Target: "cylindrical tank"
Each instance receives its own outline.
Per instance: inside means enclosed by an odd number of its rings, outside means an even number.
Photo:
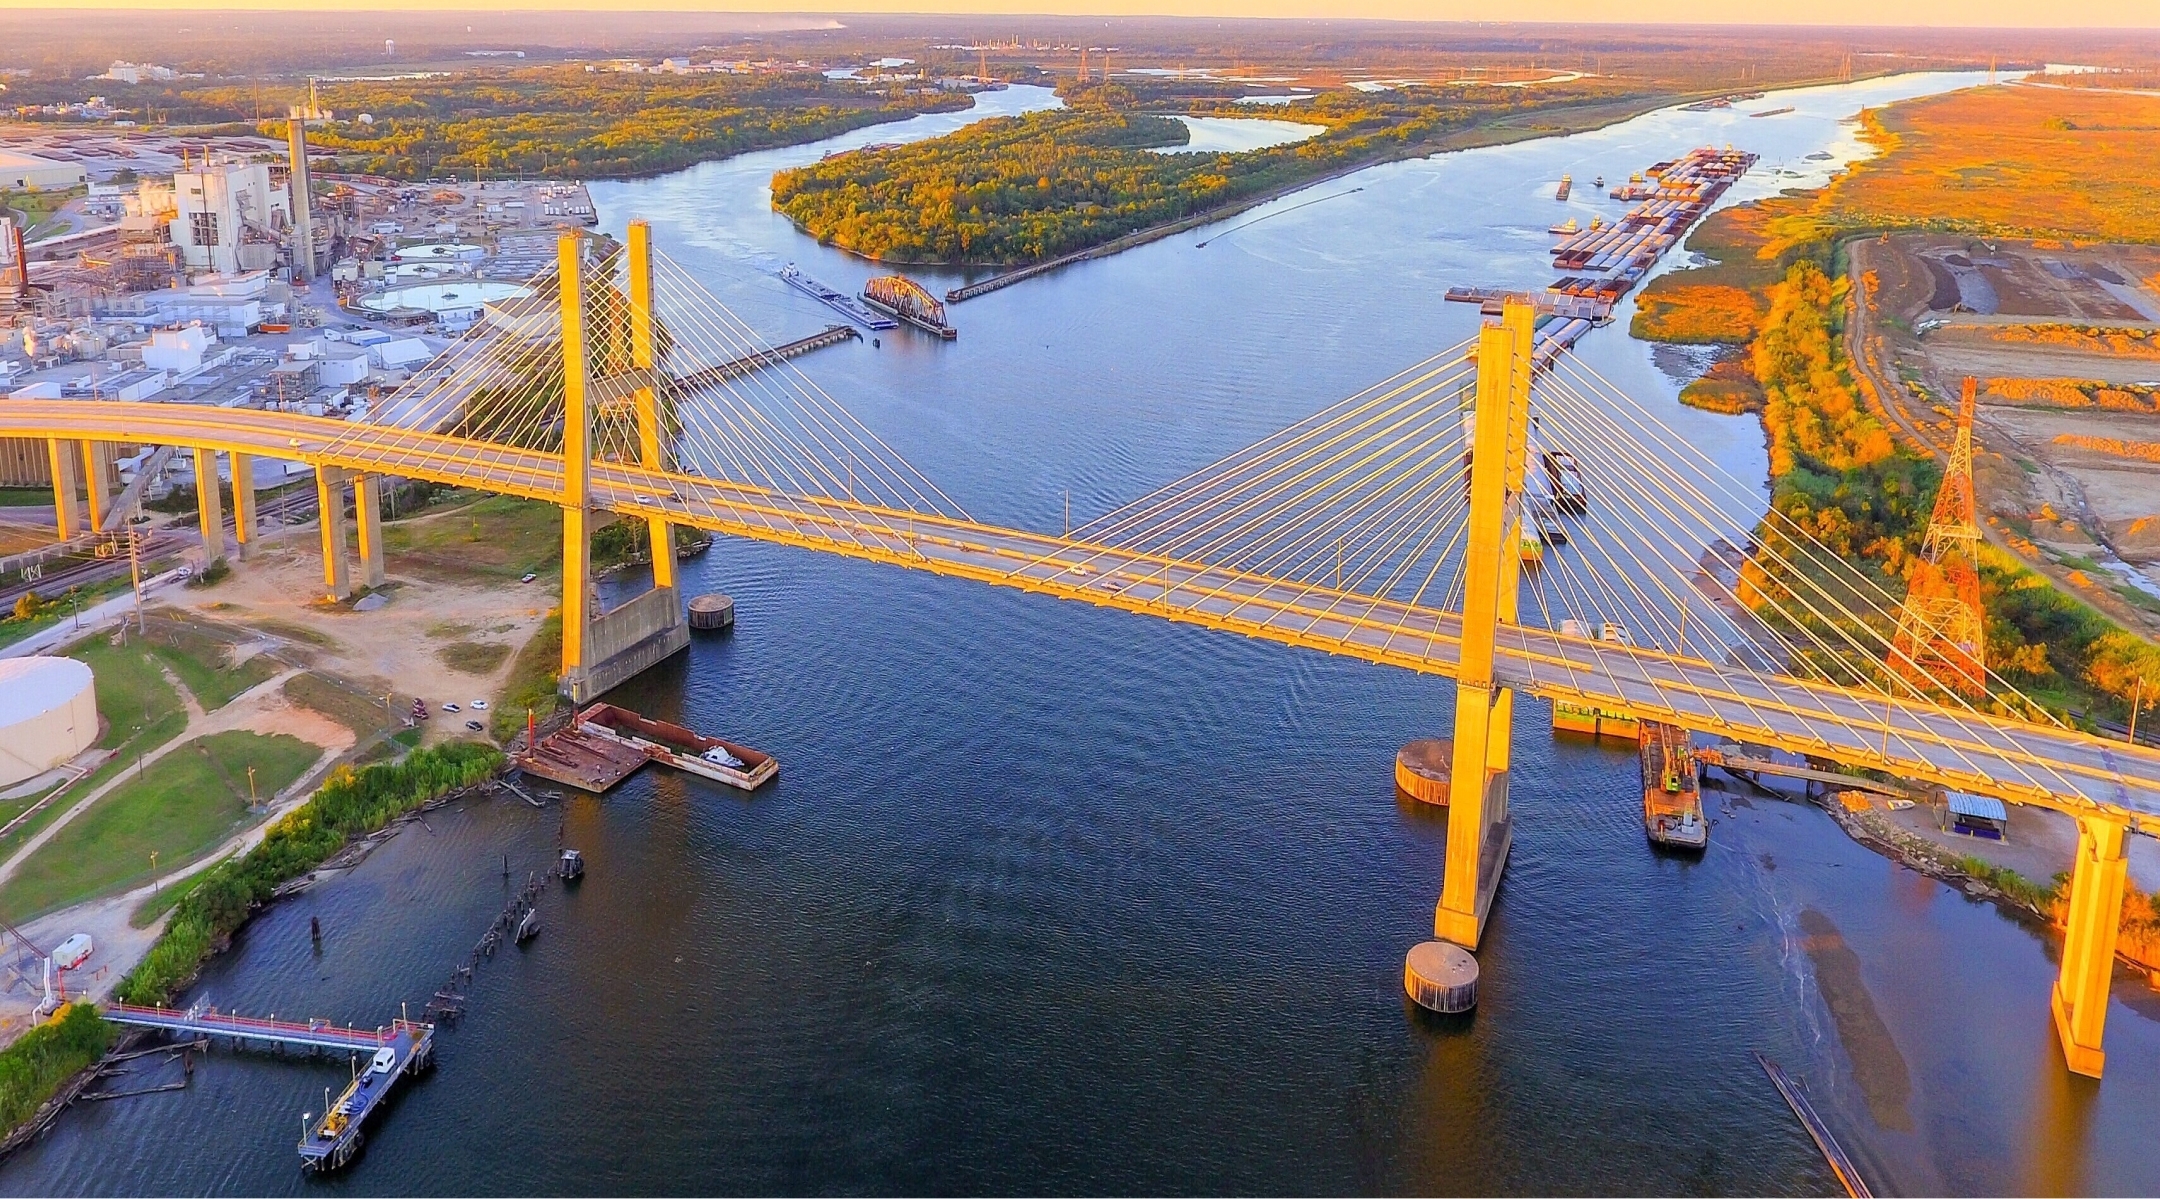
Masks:
[[[100,728],[92,672],[87,665],[69,658],[35,656],[0,660],[0,786],[12,785],[70,761],[95,741]]]
[[[733,601],[729,596],[718,593],[695,596],[688,604],[688,623],[692,629],[705,630],[724,630],[732,627],[735,618]]]
[[[1421,802],[1443,806],[1448,805],[1453,753],[1452,741],[1448,739],[1419,739],[1406,744],[1398,754],[1395,770],[1396,784],[1402,792]]]

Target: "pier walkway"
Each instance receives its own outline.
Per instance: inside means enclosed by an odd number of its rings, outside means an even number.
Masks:
[[[214,1036],[308,1048],[372,1052],[389,1045],[412,1029],[424,1030],[415,1035],[423,1042],[432,1031],[432,1026],[399,1020],[388,1026],[371,1030],[341,1026],[322,1020],[296,1022],[246,1017],[209,1008],[169,1009],[108,1002],[101,1010],[105,1018],[116,1023],[194,1036]]]

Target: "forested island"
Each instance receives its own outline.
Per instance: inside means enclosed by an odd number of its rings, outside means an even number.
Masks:
[[[952,134],[908,145],[855,152],[775,175],[773,206],[819,240],[873,259],[890,262],[1007,265],[1042,261],[1195,216],[1214,213],[1372,163],[1449,148],[1451,135],[1512,118],[1523,136],[1564,129],[1566,111],[1596,110],[1598,121],[1625,113],[1630,102],[1648,104],[1651,93],[1605,81],[1573,81],[1544,90],[1465,85],[1372,92],[1332,88],[1286,109],[1235,104],[1245,88],[1206,82],[1133,82],[1061,86],[1068,108],[979,122]],[[1187,141],[1187,129],[1164,113],[1286,117],[1326,127],[1324,133],[1299,143],[1234,153],[1156,153]]]
[[[321,80],[317,102],[336,118],[309,127],[314,151],[337,155],[337,170],[401,179],[475,175],[588,179],[654,175],[745,152],[796,144],[930,111],[962,110],[973,104],[966,94],[828,77],[814,69],[750,73],[653,74],[550,65],[424,73],[396,78]],[[180,80],[108,87],[114,103],[144,126],[185,127],[204,133],[255,133],[282,140],[288,107],[308,102],[306,80]],[[78,99],[89,85],[82,80],[31,80],[14,82],[7,99],[27,109],[33,102]]]

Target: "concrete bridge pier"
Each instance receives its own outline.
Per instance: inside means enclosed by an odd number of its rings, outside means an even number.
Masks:
[[[59,541],[67,541],[86,532],[80,495],[82,478],[81,470],[84,459],[83,442],[55,438],[48,440],[50,470],[55,499],[57,536]]]
[[[113,498],[119,490],[116,455],[112,444],[85,440],[77,443],[82,451],[89,531],[96,532],[103,529],[110,515]]]
[[[346,561],[348,535],[344,504],[345,469],[324,465],[316,467],[316,479],[319,519],[324,565],[324,579],[327,599],[341,601],[353,594]]]
[[[249,558],[257,529],[257,511],[253,459],[252,455],[233,452],[229,456],[234,517],[236,555],[242,562]]]
[[[386,568],[382,538],[379,476],[357,473],[352,476],[362,586],[369,588],[382,587],[386,581]]]
[[[2069,1070],[2098,1079],[2104,1063],[2102,1040],[2127,873],[2126,830],[2122,822],[2100,815],[2078,817],[2078,846],[2072,876],[2066,937],[2051,1007]]]
[[[1519,556],[1517,552],[1528,440],[1528,413],[1534,310],[1528,303],[1508,302],[1499,323],[1487,322],[1480,330],[1471,466],[1461,664],[1457,689],[1447,849],[1441,896],[1435,915],[1435,937],[1473,950],[1478,946],[1513,842],[1508,809],[1513,691],[1494,682],[1494,663],[1499,629],[1518,622]]]
[[[222,497],[217,468],[217,454],[215,450],[200,447],[194,451],[194,465],[201,535],[203,540],[205,568],[225,558]]]
[[[558,242],[559,295],[565,387],[563,530],[564,535],[561,690],[574,704],[583,704],[688,646],[689,633],[673,578],[672,536],[666,521],[651,521],[655,586],[645,594],[604,613],[595,602],[590,571],[590,381],[581,297],[581,236],[565,230]],[[636,221],[629,230],[633,351],[640,366],[649,366],[653,357],[649,231]],[[646,465],[657,465],[659,450],[657,407],[650,386],[639,389],[637,408]]]

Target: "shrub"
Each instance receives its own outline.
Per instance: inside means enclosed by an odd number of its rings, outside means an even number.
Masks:
[[[336,770],[311,799],[271,827],[260,844],[243,857],[210,868],[193,890],[176,904],[166,930],[140,964],[116,987],[115,996],[126,1003],[164,1003],[281,883],[311,870],[342,848],[355,835],[372,831],[427,800],[482,780],[501,764],[501,754],[491,746],[456,740],[411,753],[402,762]]]
[[[11,1132],[32,1116],[64,1081],[101,1058],[110,1044],[113,1027],[100,1018],[92,1004],[72,1003],[52,1019],[29,1030],[0,1053],[0,1134]]]

